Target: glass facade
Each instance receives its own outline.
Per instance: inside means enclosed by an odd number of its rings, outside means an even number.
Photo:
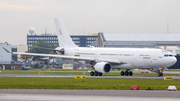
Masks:
[[[43,35],[38,35],[34,34],[36,35],[27,35],[27,43],[28,47],[29,47],[33,46],[31,45],[37,42],[38,40],[42,40],[48,43],[55,43],[53,44],[57,45],[59,44],[58,40],[57,35],[47,34],[49,35],[41,34]],[[70,36],[75,44],[80,47],[89,47],[94,40],[95,42],[98,38],[98,36],[96,35],[72,35]]]

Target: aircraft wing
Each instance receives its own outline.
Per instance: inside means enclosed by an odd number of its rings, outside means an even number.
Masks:
[[[75,56],[62,55],[54,54],[44,54],[34,53],[30,53],[16,52],[11,52],[5,48],[3,47],[4,50],[9,53],[18,54],[24,55],[39,56],[50,57],[55,58],[59,58],[70,59],[74,59],[88,61],[92,61],[99,62],[103,61],[107,62],[112,63],[122,64],[123,62],[123,64],[127,62],[118,61],[120,60],[116,59],[111,59],[97,58],[89,57]]]
[[[73,59],[78,59],[83,60],[81,59],[88,60],[94,60],[94,58],[84,57],[83,58],[75,56],[59,55],[53,54],[46,54],[32,53],[27,53],[15,52],[11,52],[14,54],[28,55],[35,56],[42,56],[49,57],[60,58]]]

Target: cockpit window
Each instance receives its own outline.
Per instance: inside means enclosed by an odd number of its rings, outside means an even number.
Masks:
[[[173,57],[173,55],[169,54],[165,54],[164,57]]]

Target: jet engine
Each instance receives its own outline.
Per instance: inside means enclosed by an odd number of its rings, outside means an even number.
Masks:
[[[97,63],[93,66],[95,70],[102,73],[106,73],[110,72],[112,67],[111,67],[110,63],[106,62],[99,62]]]

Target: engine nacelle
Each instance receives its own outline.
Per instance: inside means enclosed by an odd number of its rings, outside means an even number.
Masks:
[[[57,54],[64,55],[65,51],[65,49],[63,48],[60,47],[56,48],[55,54],[56,53]]]
[[[99,62],[97,63],[93,66],[95,70],[102,73],[106,73],[110,72],[112,67],[111,67],[110,63],[106,62]]]

